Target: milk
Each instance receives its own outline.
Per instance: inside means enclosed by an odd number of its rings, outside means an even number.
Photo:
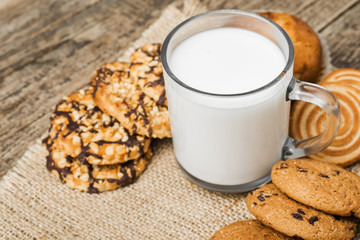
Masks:
[[[218,28],[204,31],[196,34],[190,37],[177,46],[170,57],[169,65],[176,77],[186,84],[194,88],[211,93],[230,94],[247,92],[262,87],[277,77],[285,67],[285,59],[283,54],[277,45],[269,39],[258,33],[244,29],[227,27],[229,28]]]
[[[282,52],[275,43],[260,34],[240,28],[230,28],[226,27],[207,30],[191,36],[179,44],[168,56],[170,71],[184,84],[179,84],[170,77],[166,71],[164,72],[171,122],[175,155],[179,163],[187,173],[206,183],[231,186],[245,184],[267,176],[270,172],[271,168],[281,157],[283,145],[288,135],[289,110],[290,105],[286,98],[286,89],[291,77],[291,72],[284,75],[284,81],[280,81],[265,89],[255,93],[236,96],[217,96],[197,92],[188,88],[189,87],[205,92],[217,94],[231,94],[244,93],[255,90],[272,82],[284,69],[286,60]]]

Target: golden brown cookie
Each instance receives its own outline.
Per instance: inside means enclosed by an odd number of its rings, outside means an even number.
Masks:
[[[93,96],[95,102],[100,109],[106,113],[114,117],[121,122],[123,126],[129,130],[130,134],[138,134],[150,137],[157,138],[171,137],[169,113],[167,107],[162,105],[157,104],[154,100],[142,92],[141,88],[129,77],[129,71],[130,63],[124,63],[116,62],[107,64],[97,71],[91,81],[91,85],[94,90]]]
[[[82,162],[86,161],[90,164],[103,165],[120,163],[139,158],[149,149],[150,139],[144,136],[132,134],[117,120],[101,111],[95,104],[90,91],[82,91],[72,94],[68,97],[65,97],[56,107],[54,112],[51,117],[51,126],[49,130],[49,135],[53,142],[62,148],[65,154],[77,159]]]
[[[239,221],[228,225],[222,228],[215,233],[209,240],[288,240],[293,239],[286,236],[266,226],[262,225],[259,221],[253,220],[247,221]]]
[[[291,198],[299,202],[327,213],[344,216],[352,216],[360,217],[360,176],[354,173],[348,171],[336,165],[319,161],[307,159],[292,159],[285,161],[280,161],[272,167],[271,176],[273,183],[284,193]]]
[[[321,152],[313,155],[308,156],[309,158],[337,164],[343,166],[347,166],[354,163],[360,159],[360,130],[359,126],[360,122],[360,88],[356,88],[352,84],[348,84],[343,82],[321,81],[320,85],[332,92],[339,101],[341,113],[340,118],[340,127],[337,135],[331,145]],[[291,110],[290,125],[290,132],[291,136],[297,139],[305,139],[319,134],[323,132],[326,119],[326,116],[320,108],[312,104],[301,101],[296,101],[293,105]]]
[[[360,88],[360,70],[348,68],[341,68],[343,69],[338,69],[334,71],[326,76],[321,80],[321,83],[328,83],[330,82],[342,84],[349,84],[355,86],[356,88]]]
[[[150,162],[152,153],[150,147],[144,155],[137,159],[128,161],[124,163],[109,165],[94,165],[85,160],[81,161],[77,157],[73,157],[67,155],[63,145],[58,145],[57,143],[52,141],[50,136],[43,141],[47,148],[47,160],[46,165],[47,169],[59,179],[63,183],[72,189],[75,189],[91,193],[96,193],[113,190],[122,187],[126,186],[136,181],[138,177],[142,174]]]
[[[157,104],[167,106],[167,101],[164,84],[163,71],[162,65],[160,57],[161,51],[161,44],[157,43],[143,45],[132,53],[130,60],[131,62],[130,75],[131,79],[137,83],[142,89],[145,94],[154,100]]]
[[[313,82],[317,81],[321,68],[322,49],[320,41],[317,35],[311,27],[306,23],[299,18],[295,16],[286,13],[270,12],[259,12],[259,14],[264,16],[272,20],[281,26],[287,33],[293,42],[295,54],[294,67],[294,77],[300,80],[309,82]]]
[[[247,205],[251,213],[262,223],[272,228],[289,236],[295,237],[299,237],[310,240],[343,240],[352,239],[355,235],[356,223],[352,220],[333,216],[314,209],[297,202],[289,198],[283,193],[273,184],[267,184],[254,191],[249,193],[246,200]]]

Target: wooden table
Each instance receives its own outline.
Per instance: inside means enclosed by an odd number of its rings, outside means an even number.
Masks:
[[[104,63],[115,60],[127,47],[130,43],[139,37],[142,32],[158,18],[163,10],[170,4],[175,4],[179,8],[183,8],[184,0],[73,0],[0,0],[0,7],[0,154],[0,178],[13,166],[31,142],[39,137],[48,128],[51,110],[61,98],[85,85],[95,70]],[[360,69],[360,0],[278,0],[218,0],[210,1],[200,1],[211,10],[225,8],[233,8],[246,10],[261,9],[270,9],[287,12],[299,16],[313,26],[327,42],[331,51],[332,63],[335,67],[350,67]]]

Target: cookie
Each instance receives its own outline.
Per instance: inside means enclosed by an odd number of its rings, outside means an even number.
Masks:
[[[253,220],[247,221],[239,221],[226,226],[217,231],[209,240],[288,240],[293,239],[286,236],[266,226],[262,225],[259,221]]]
[[[52,141],[51,136],[43,140],[47,148],[47,160],[46,165],[47,169],[59,179],[62,183],[66,184],[69,188],[91,193],[96,193],[113,190],[122,187],[126,186],[136,181],[138,177],[142,174],[150,162],[152,153],[150,147],[147,151],[144,156],[137,159],[128,161],[124,163],[109,165],[93,165],[86,161],[80,161],[79,158],[67,155],[63,145],[58,145]]]
[[[330,82],[342,84],[349,84],[357,88],[360,88],[360,70],[347,68],[341,68],[343,69],[338,69],[334,71],[326,76],[321,80],[321,83],[328,83]]]
[[[272,169],[271,176],[273,183],[283,192],[292,199],[327,213],[344,216],[348,216],[353,215],[360,218],[360,176],[354,173],[348,171],[336,165],[319,161],[307,159],[292,159],[285,161],[281,161],[274,165]]]
[[[92,98],[91,91],[80,91],[79,93],[75,93],[65,98],[57,105],[55,110],[51,117],[51,126],[49,130],[49,134],[52,141],[61,147],[65,154],[77,159],[82,162],[86,161],[90,164],[104,165],[120,163],[139,158],[149,149],[150,139],[144,136],[132,134],[117,120],[101,111],[95,104]]]
[[[322,57],[322,47],[319,39],[317,35],[314,31],[308,24],[297,17],[286,13],[270,12],[259,12],[259,14],[272,20],[281,26],[287,33],[293,42],[295,55],[294,64],[294,77],[300,80],[310,82],[316,82],[318,78],[321,71]]]
[[[331,145],[319,153],[308,156],[309,158],[337,164],[341,166],[347,166],[354,163],[360,159],[360,130],[359,126],[360,122],[360,89],[356,88],[350,84],[331,82],[323,82],[321,80],[320,85],[332,92],[339,101],[341,110],[339,131]],[[290,125],[290,135],[294,138],[301,139],[312,137],[322,133],[327,119],[323,111],[315,105],[301,101],[296,101],[293,105],[291,110]]]
[[[158,138],[171,137],[169,112],[166,106],[159,105],[151,98],[145,94],[143,92],[139,86],[129,77],[129,71],[130,63],[125,63],[116,62],[107,64],[100,69],[99,69],[91,80],[91,85],[94,90],[93,93],[93,97],[96,104],[101,110],[119,120],[125,128],[127,128],[130,134],[137,134],[144,135],[148,137]]]
[[[152,43],[154,44],[150,44],[144,45],[134,51],[131,56],[130,61],[131,61],[130,76],[142,89],[145,94],[154,100],[157,104],[167,106],[167,101],[165,89],[164,85],[163,70],[161,61],[160,57],[161,51],[161,44]]]
[[[353,220],[333,216],[314,209],[297,202],[289,198],[283,193],[273,184],[267,184],[249,193],[247,197],[246,202],[250,212],[261,222],[266,225],[273,228],[278,231],[292,237],[299,237],[310,240],[341,240],[351,239],[355,236],[356,224]]]

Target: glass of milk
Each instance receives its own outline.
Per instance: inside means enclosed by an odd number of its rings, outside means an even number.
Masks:
[[[190,180],[207,189],[223,192],[242,192],[250,190],[270,181],[270,172],[273,165],[281,159],[298,158],[321,151],[333,141],[339,127],[339,105],[337,99],[325,89],[317,85],[299,81],[293,77],[294,48],[290,38],[282,28],[271,20],[254,13],[237,10],[218,10],[195,16],[183,22],[170,32],[163,44],[161,55],[170,114],[174,151],[181,170]],[[322,108],[327,117],[325,132],[310,139],[296,140],[288,136],[290,100],[300,100],[310,102]]]

